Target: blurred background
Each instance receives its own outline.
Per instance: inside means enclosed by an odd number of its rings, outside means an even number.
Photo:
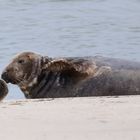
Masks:
[[[131,60],[140,61],[140,0],[0,0],[0,69],[1,73],[4,68],[10,61],[13,57],[16,54],[23,51],[34,51],[51,57],[74,56],[88,56],[99,55],[111,57],[122,58]],[[14,99],[25,98],[21,92],[18,87],[10,84],[8,84],[10,92],[6,99]]]

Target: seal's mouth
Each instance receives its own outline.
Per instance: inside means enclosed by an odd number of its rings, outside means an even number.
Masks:
[[[17,81],[13,79],[8,76],[7,72],[3,72],[5,73],[2,73],[1,78],[7,83],[18,84],[15,82]]]

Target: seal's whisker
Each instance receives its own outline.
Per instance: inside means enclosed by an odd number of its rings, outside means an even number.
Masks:
[[[23,83],[23,82],[25,79],[21,77],[17,77],[14,81],[14,82],[21,83],[19,84]]]

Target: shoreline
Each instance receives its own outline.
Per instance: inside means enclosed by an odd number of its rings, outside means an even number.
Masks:
[[[47,140],[45,139],[53,140],[57,139],[64,140],[110,140],[114,139],[117,140],[125,140],[123,139],[132,140],[138,140],[140,136],[140,96],[139,95],[135,96],[130,96],[108,97],[85,97],[67,98],[45,99],[32,99],[10,100],[5,100],[0,103],[0,128],[1,132],[0,135],[0,139],[9,140],[13,140],[18,139],[23,140],[27,139],[34,140]]]

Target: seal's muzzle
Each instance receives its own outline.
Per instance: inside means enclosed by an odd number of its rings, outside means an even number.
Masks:
[[[2,79],[5,80],[6,83],[9,83],[9,79],[10,80],[8,76],[8,72],[6,71],[4,71],[1,76]]]
[[[8,72],[6,71],[4,71],[1,76],[2,79],[7,83],[11,83],[15,84],[15,83],[9,76]]]

